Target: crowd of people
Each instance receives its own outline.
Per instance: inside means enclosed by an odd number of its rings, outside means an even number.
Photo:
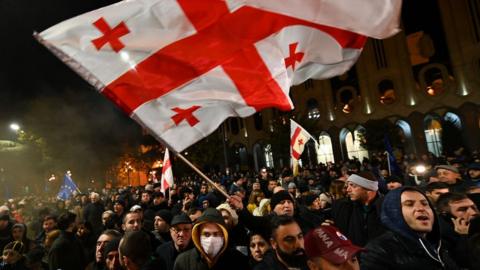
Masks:
[[[179,178],[170,189],[162,191],[160,183],[152,182],[144,186],[94,190],[86,194],[74,194],[71,199],[65,201],[39,195],[8,199],[0,206],[0,248],[3,252],[0,269],[60,269],[69,270],[106,269],[164,269],[168,270],[213,269],[323,269],[480,269],[480,159],[474,155],[440,159],[426,155],[419,158],[407,156],[399,162],[398,172],[389,167],[384,156],[378,155],[362,162],[351,160],[345,162],[322,164],[313,168],[304,168],[295,177],[289,168],[277,172],[263,167],[258,173],[211,174],[214,185],[195,176]],[[413,169],[419,162],[427,167],[427,173],[420,174]],[[230,195],[225,198],[220,189]]]

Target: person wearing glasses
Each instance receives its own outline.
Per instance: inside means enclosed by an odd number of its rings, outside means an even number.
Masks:
[[[166,268],[166,270],[173,270],[174,264],[176,259],[178,255],[192,248],[194,246],[191,244],[192,228],[192,222],[188,215],[184,213],[174,216],[170,224],[169,233],[170,231],[171,240],[160,245],[156,250],[156,254],[161,262],[162,261]]]

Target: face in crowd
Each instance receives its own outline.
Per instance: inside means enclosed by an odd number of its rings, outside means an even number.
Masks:
[[[263,260],[264,255],[270,247],[270,246],[266,240],[259,234],[255,234],[250,237],[250,241],[249,246],[251,256],[255,261],[259,262]]]
[[[352,201],[361,201],[359,202],[367,201],[368,197],[368,190],[356,184],[349,181],[345,184],[347,185],[347,190],[346,190],[348,195]]]
[[[412,230],[417,232],[421,234],[425,234],[431,232],[433,225],[435,216],[434,215],[427,198],[419,192],[415,191],[411,191],[407,190],[401,194],[401,200],[402,214],[404,219],[407,224]]]
[[[436,170],[438,179],[440,182],[444,182],[448,184],[454,184],[458,181],[457,180],[461,178],[459,173],[453,172],[453,171],[441,168],[440,168]]]
[[[56,224],[57,225],[54,219],[47,219],[45,220],[44,221],[42,225],[43,231],[44,229],[45,233],[47,233],[51,231],[56,228]]]
[[[122,224],[122,228],[125,232],[130,231],[137,231],[141,230],[142,226],[142,219],[140,214],[136,212],[131,212],[127,214],[124,219],[124,223]]]
[[[294,214],[294,205],[292,201],[290,200],[283,200],[278,203],[273,210],[277,215],[284,215],[293,216]]]
[[[280,225],[272,235],[271,244],[272,247],[275,251],[278,259],[286,265],[290,267],[303,267],[306,263],[307,259],[304,248],[304,236],[300,228],[296,222],[284,225]]]
[[[471,220],[479,215],[479,211],[475,204],[472,200],[466,198],[461,200],[452,202],[449,203],[450,211],[450,212],[454,217],[463,219],[464,220],[468,222],[472,221]]]
[[[192,224],[185,223],[187,224],[177,224],[171,227],[170,230],[170,234],[173,242],[175,246],[178,250],[183,250],[188,247],[189,244],[191,240],[192,228]]]

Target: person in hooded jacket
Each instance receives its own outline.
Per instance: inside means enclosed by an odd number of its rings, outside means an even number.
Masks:
[[[459,269],[453,260],[448,256],[448,252],[441,244],[440,230],[437,216],[434,209],[423,192],[413,187],[401,187],[391,191],[385,196],[381,213],[381,221],[388,230],[382,235],[374,239],[366,246],[367,252],[361,254],[360,260],[361,270],[382,270],[387,269],[391,270],[416,269],[428,270],[447,269]]]
[[[249,269],[248,258],[238,251],[228,247],[229,235],[223,218],[219,210],[212,208],[207,208],[197,221],[192,230],[192,240],[195,247],[180,254],[175,261],[174,270],[196,270],[217,269],[242,270]]]

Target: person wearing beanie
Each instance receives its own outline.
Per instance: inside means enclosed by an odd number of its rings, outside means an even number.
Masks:
[[[385,196],[381,212],[381,222],[388,230],[382,235],[368,243],[365,247],[367,251],[361,254],[360,258],[361,270],[381,270],[385,269],[400,270],[420,269],[425,270],[448,269],[459,269],[455,263],[449,256],[449,252],[441,242],[440,227],[435,210],[424,193],[418,189],[411,187],[402,187],[391,191]]]
[[[175,261],[174,270],[193,270],[216,269],[242,270],[249,269],[247,257],[238,251],[234,249],[229,248],[228,244],[229,240],[229,235],[223,218],[220,212],[214,208],[207,208],[198,219],[192,230],[192,239],[194,244],[193,248],[179,255]]]
[[[182,212],[181,214],[174,216],[171,222],[170,231],[170,235],[172,240],[165,243],[159,246],[156,250],[156,254],[158,258],[165,266],[165,270],[173,270],[174,264],[176,259],[178,255],[194,247],[191,241],[192,226],[192,222],[188,215]]]
[[[451,165],[441,164],[443,165],[438,165],[434,168],[439,182],[443,182],[447,184],[448,185],[451,192],[465,192],[465,191],[467,187],[467,183],[463,180],[462,179],[461,175],[457,167]]]
[[[18,241],[14,241],[7,244],[3,249],[2,257],[2,261],[0,264],[0,270],[24,270],[29,269],[25,265],[25,259],[23,255],[25,248],[22,242]]]
[[[172,220],[173,217],[170,210],[164,209],[163,209],[156,212],[154,218],[154,229],[152,232],[156,239],[158,239],[159,243],[162,244],[171,240],[170,231],[169,233],[170,228],[170,224]]]
[[[248,253],[248,248],[247,231],[245,227],[238,224],[238,216],[235,210],[232,209],[227,203],[223,203],[217,207],[221,214],[224,219],[229,236],[229,245],[235,248],[240,251],[245,255],[249,254]]]
[[[382,198],[378,190],[378,181],[372,173],[368,172],[360,172],[349,176],[346,182],[348,197],[340,199],[335,201],[332,207],[332,216],[334,224],[338,228],[356,245],[362,247],[366,245],[368,241],[382,234],[385,230],[380,221],[380,210],[382,202]]]
[[[385,178],[387,186],[388,191],[389,190],[392,190],[400,187],[404,185],[404,180],[401,178],[395,175],[392,175]]]

